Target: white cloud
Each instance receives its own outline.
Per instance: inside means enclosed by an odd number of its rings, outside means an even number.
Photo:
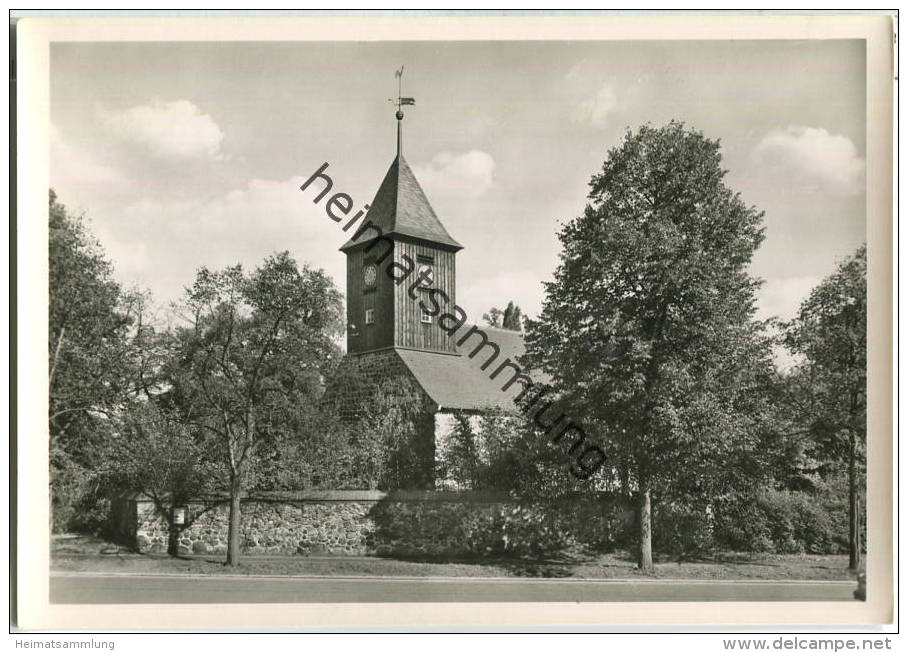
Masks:
[[[800,276],[775,279],[766,282],[758,292],[757,315],[758,319],[766,319],[770,317],[776,317],[786,320],[794,318],[798,311],[802,302],[806,299],[813,288],[820,283],[821,278],[813,276]]]
[[[850,139],[843,135],[831,134],[826,129],[800,126],[790,126],[783,130],[773,130],[764,137],[754,149],[754,156],[761,165],[769,166],[780,176],[820,187],[824,190],[839,195],[848,196],[858,194],[864,190],[866,162],[858,155],[856,147]]]
[[[121,140],[143,146],[154,156],[165,159],[210,158],[223,158],[220,149],[224,134],[209,114],[202,113],[196,105],[186,100],[166,102],[155,100],[150,104],[138,105],[122,111],[108,111],[102,107],[98,108],[98,116],[111,133]]]
[[[414,167],[414,173],[420,183],[430,195],[456,195],[474,198],[482,195],[494,185],[495,162],[492,156],[483,151],[472,150],[467,152],[457,153],[444,151],[436,154],[428,164]]]
[[[119,171],[100,162],[88,152],[65,141],[56,126],[52,125],[50,133],[50,159],[51,187],[55,188],[62,201],[65,203],[74,199],[79,199],[88,189],[100,187],[107,189],[114,185],[119,185],[126,181],[124,175]]]
[[[197,243],[242,243],[235,251],[260,245],[272,249],[282,249],[292,245],[297,238],[304,240],[314,236],[342,238],[341,229],[327,217],[324,208],[325,202],[315,205],[298,189],[307,180],[300,175],[282,181],[258,179],[251,180],[243,187],[200,201],[167,201],[141,200],[123,208],[121,214],[125,221],[135,226],[142,226],[159,235],[162,245],[166,245],[174,234]]]
[[[350,237],[325,213],[325,200],[317,204],[298,189],[307,179],[303,176],[295,176],[285,180],[254,179],[239,188],[197,201],[142,199],[103,213],[95,211],[98,235],[111,258],[121,281],[150,288],[157,299],[166,302],[180,297],[184,287],[192,282],[196,270],[203,265],[216,269],[239,262],[250,268],[260,264],[269,253],[289,249],[300,264],[305,262],[326,270],[343,290],[345,259],[337,250]]]
[[[589,123],[598,128],[603,128],[607,126],[609,117],[615,110],[618,105],[617,97],[612,86],[604,83],[599,89],[594,96],[582,100],[574,106],[571,117],[576,122]]]

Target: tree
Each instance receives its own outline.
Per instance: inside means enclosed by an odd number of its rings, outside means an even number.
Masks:
[[[636,496],[639,529],[638,565],[645,570],[652,569],[652,497],[692,496],[719,493],[723,462],[735,451],[757,446],[760,404],[754,397],[772,373],[769,341],[762,324],[753,322],[756,282],[746,271],[753,254],[763,239],[762,213],[746,205],[725,185],[719,144],[675,121],[661,128],[642,127],[610,151],[600,173],[591,178],[590,201],[583,214],[566,225],[559,235],[563,248],[553,281],[545,284],[546,295],[540,319],[528,321],[526,362],[549,373],[559,399],[573,421],[596,436],[609,458],[599,475],[599,482],[619,482]]]
[[[509,301],[508,305],[503,311],[495,306],[482,316],[489,326],[515,331],[523,331],[523,318],[520,307],[515,305],[513,301]]]
[[[849,567],[858,570],[861,560],[861,518],[858,502],[866,444],[866,277],[867,263],[866,246],[862,246],[832,274],[811,291],[810,296],[802,303],[798,315],[787,326],[785,341],[791,351],[802,356],[803,360],[794,377],[800,386],[798,395],[812,433],[823,450],[836,459],[847,461],[849,526]]]
[[[478,449],[478,435],[471,422],[471,414],[456,410],[453,414],[453,426],[449,434],[447,444],[437,453],[436,477],[458,489],[474,490],[479,488],[478,476],[481,466],[480,453]]]
[[[341,295],[324,271],[299,267],[287,251],[271,256],[251,274],[245,274],[239,265],[216,272],[201,268],[192,287],[187,289],[184,307],[191,325],[176,330],[176,355],[169,369],[169,378],[185,419],[209,435],[209,444],[223,456],[230,501],[227,564],[238,565],[240,553],[241,499],[250,482],[259,436],[288,402],[315,404],[321,392],[324,375],[338,355],[336,340],[341,332]]]
[[[488,312],[483,314],[483,318],[489,326],[501,328],[503,312],[502,310],[496,307],[492,307]]]
[[[521,309],[512,302],[514,301],[509,301],[508,305],[505,310],[502,317],[502,328],[507,330],[518,331],[522,331],[523,329]]]
[[[113,278],[113,270],[100,245],[90,234],[82,218],[71,214],[51,189],[49,196],[49,342],[49,420],[52,502],[55,528],[64,527],[82,485],[101,461],[107,424],[103,420],[112,418],[127,400],[142,390],[141,374],[144,348],[149,336],[143,317],[147,310],[148,296],[135,292],[125,292]]]
[[[168,553],[175,556],[178,552],[178,538],[181,528],[173,521],[173,510],[213,488],[219,473],[219,460],[213,459],[200,442],[198,437],[190,431],[178,416],[160,408],[152,401],[135,402],[116,421],[116,432],[110,439],[105,458],[97,472],[101,493],[118,494],[125,492],[141,493],[150,498],[158,515],[170,525]],[[181,527],[187,528],[192,522],[186,522]]]

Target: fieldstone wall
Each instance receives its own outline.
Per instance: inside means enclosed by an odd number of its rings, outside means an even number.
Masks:
[[[388,494],[378,491],[314,491],[251,497],[243,501],[242,552],[257,555],[406,555],[431,556],[540,555],[574,547],[607,545],[618,533],[626,531],[628,514],[610,501],[567,503],[554,511],[519,504],[502,493],[474,492],[398,491]],[[178,554],[219,554],[226,553],[229,505],[225,498],[201,500],[184,507],[185,523],[177,528]],[[148,498],[140,497],[118,503],[127,513],[115,516],[115,524],[136,524],[132,542],[140,552],[167,553],[170,526]]]
[[[396,350],[386,349],[377,351],[346,355],[341,361],[338,369],[329,382],[322,400],[332,412],[350,424],[363,418],[367,407],[373,405],[379,392],[387,391],[408,399],[405,405],[409,406],[406,413],[411,421],[411,435],[408,442],[399,441],[397,450],[388,450],[389,458],[403,460],[407,463],[398,465],[395,478],[385,480],[384,486],[389,487],[426,490],[434,488],[435,469],[435,426],[434,417],[437,407],[413,375]]]
[[[341,361],[338,369],[326,388],[323,400],[331,404],[343,419],[354,420],[358,418],[357,408],[374,400],[375,388],[393,379],[405,380],[420,390],[424,406],[428,412],[434,412],[434,405],[431,400],[421,388],[407,366],[394,349],[385,349],[372,352],[345,355]]]
[[[375,527],[368,513],[385,494],[378,492],[347,491],[343,492],[301,493],[294,496],[249,498],[242,501],[242,547],[244,552],[252,554],[284,555],[334,554],[343,555],[362,555],[371,551]],[[217,554],[226,552],[229,516],[229,502],[225,499],[213,499],[190,504],[184,507],[185,523],[178,527],[178,553],[183,554]],[[149,500],[140,498],[134,501],[136,516],[135,546],[141,552],[162,553],[167,551],[170,526]]]

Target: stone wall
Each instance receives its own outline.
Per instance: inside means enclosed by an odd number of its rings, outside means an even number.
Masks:
[[[326,388],[324,401],[333,406],[340,417],[346,420],[354,420],[360,417],[356,409],[373,401],[376,387],[381,387],[393,379],[409,382],[420,390],[423,403],[427,411],[434,412],[434,405],[430,398],[421,389],[417,381],[395,350],[385,349],[377,351],[355,354],[347,354],[341,361],[338,369]]]
[[[255,555],[377,555],[440,556],[541,555],[568,548],[606,542],[624,517],[612,504],[598,501],[581,505],[568,503],[554,512],[518,504],[502,493],[472,492],[402,491],[387,493],[376,491],[314,491],[256,496],[243,500],[242,548],[245,553]],[[185,524],[178,528],[179,554],[221,554],[227,552],[228,504],[225,498],[214,498],[185,505]],[[131,543],[141,552],[166,553],[170,528],[166,519],[157,514],[150,499],[139,497],[119,504],[125,513],[114,517],[116,524],[136,524]]]
[[[371,550],[374,525],[367,515],[375,504],[384,497],[384,493],[369,491],[345,491],[341,492],[300,493],[247,498],[242,501],[242,548],[247,554],[302,555],[326,553],[345,555],[363,555]],[[178,530],[179,554],[226,553],[229,515],[229,504],[225,497],[200,501],[184,507],[185,523]],[[142,552],[163,553],[168,550],[169,524],[156,510],[150,500],[138,498],[133,503],[136,516],[135,547]]]

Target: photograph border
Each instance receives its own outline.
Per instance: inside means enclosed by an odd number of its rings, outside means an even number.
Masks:
[[[622,627],[849,626],[892,623],[894,616],[894,468],[897,464],[893,439],[893,200],[894,68],[893,19],[886,15],[776,15],[711,14],[577,15],[509,16],[341,15],[282,18],[151,18],[21,19],[17,25],[17,181],[17,362],[17,448],[16,561],[18,620],[22,629],[208,629],[213,630],[431,628],[497,629]],[[49,544],[47,416],[47,311],[48,301],[47,222],[39,218],[47,212],[50,116],[49,85],[50,43],[64,41],[186,41],[633,40],[812,39],[864,39],[867,45],[867,176],[868,320],[867,601],[863,603],[797,602],[759,603],[477,603],[293,604],[143,605],[63,605],[49,603]]]

